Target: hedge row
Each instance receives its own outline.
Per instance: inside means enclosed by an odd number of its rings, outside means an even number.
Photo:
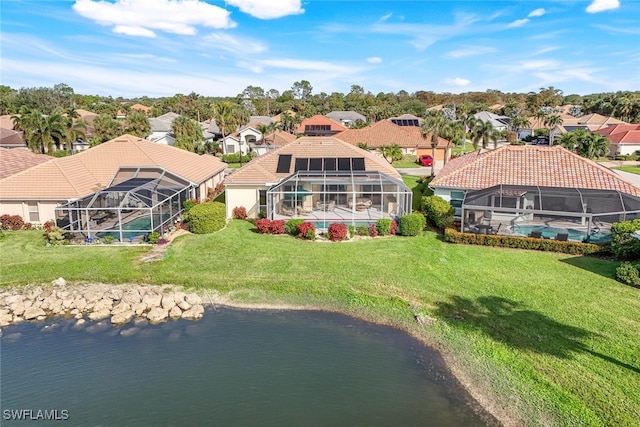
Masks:
[[[492,235],[469,233],[462,233],[452,228],[446,228],[444,234],[444,238],[446,242],[455,243],[503,247],[517,249],[525,249],[585,255],[601,253],[605,251],[603,247],[599,245],[588,243],[558,241],[551,239],[544,239],[502,235]]]

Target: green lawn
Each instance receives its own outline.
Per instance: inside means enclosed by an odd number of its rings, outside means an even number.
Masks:
[[[640,166],[627,165],[625,166],[612,167],[612,169],[620,170],[626,172],[637,174],[640,174]]]
[[[334,310],[401,327],[440,349],[452,367],[470,388],[522,425],[558,425],[585,426],[638,425],[640,414],[640,292],[613,280],[616,263],[604,260],[560,254],[447,244],[432,232],[417,238],[394,237],[339,243],[315,243],[284,236],[259,235],[249,222],[233,221],[223,231],[210,235],[185,235],[170,245],[165,259],[151,264],[136,261],[149,247],[44,247],[40,231],[7,233],[0,243],[3,261],[0,273],[0,285],[47,283],[60,276],[72,281],[97,281],[115,283],[179,284],[220,293],[241,302],[302,304]],[[415,312],[438,319],[433,326],[418,326],[413,317]]]

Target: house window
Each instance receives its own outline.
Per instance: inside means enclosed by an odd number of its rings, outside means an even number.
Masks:
[[[235,152],[235,146],[233,145],[227,145],[227,153],[230,154],[236,153]]]
[[[456,217],[460,217],[461,215],[461,209],[463,202],[465,193],[463,192],[465,191],[451,191],[450,196],[450,205],[454,207],[455,208],[455,212],[454,216]]]
[[[316,131],[329,131],[331,130],[331,126],[329,125],[305,125],[305,132]]]
[[[40,222],[39,212],[38,207],[38,203],[36,202],[29,202],[27,203],[28,207],[28,212],[29,222],[33,223]]]
[[[266,193],[267,195],[267,190],[259,190],[258,199],[258,213],[259,213],[263,211],[266,213],[267,209],[267,200]]]

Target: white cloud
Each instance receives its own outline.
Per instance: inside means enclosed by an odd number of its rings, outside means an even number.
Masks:
[[[301,8],[301,0],[271,0],[267,1],[263,0],[227,0],[226,3],[239,8],[243,12],[259,19],[273,19],[291,15],[296,15],[304,13],[304,9]]]
[[[389,12],[381,17],[378,22],[383,22],[387,20],[392,17],[393,13],[391,12]]]
[[[156,31],[185,35],[196,35],[196,26],[200,25],[215,28],[232,28],[236,25],[230,18],[230,12],[222,8],[197,0],[116,0],[113,4],[105,1],[83,0],[76,0],[72,8],[80,15],[92,20],[103,26],[114,26],[113,31],[120,34],[145,37],[156,37]]]
[[[202,38],[208,48],[214,50],[222,50],[240,55],[245,54],[252,54],[264,52],[268,50],[268,47],[263,43],[259,41],[247,38],[240,38],[224,33],[219,32],[206,35]]]
[[[367,62],[373,64],[377,64],[382,62],[383,61],[382,58],[378,57],[370,57],[366,59]]]
[[[529,19],[525,19],[519,19],[514,21],[507,25],[508,28],[513,28],[522,26],[529,22]]]
[[[322,72],[333,73],[352,73],[358,70],[354,67],[344,66],[322,61],[312,61],[284,58],[282,59],[272,59],[259,61],[259,64],[266,67],[281,68],[285,69]]]
[[[543,16],[546,12],[544,8],[538,8],[529,13],[528,17],[538,17]]]
[[[461,87],[469,85],[471,83],[470,80],[457,77],[452,79],[450,78],[445,79],[444,82],[449,85]]]
[[[605,11],[619,8],[620,4],[619,0],[593,0],[593,2],[586,8],[586,12],[591,13],[597,13]]]
[[[478,56],[487,54],[497,52],[497,48],[486,46],[469,46],[459,49],[453,50],[444,55],[445,57],[453,59],[463,58],[473,56]]]

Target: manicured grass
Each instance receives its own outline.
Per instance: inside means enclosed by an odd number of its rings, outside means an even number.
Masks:
[[[393,167],[398,169],[411,168],[420,168],[421,166],[414,161],[398,161],[393,163]]]
[[[640,166],[626,165],[628,166],[624,166],[612,167],[612,169],[620,170],[626,172],[637,174],[640,174]]]
[[[248,221],[232,221],[223,231],[209,235],[186,235],[171,243],[165,259],[152,263],[138,263],[137,258],[148,249],[141,247],[44,247],[39,232],[8,233],[0,243],[3,259],[0,284],[46,283],[59,276],[69,280],[126,283],[180,284],[223,294],[241,302],[301,304],[345,312],[406,329],[440,349],[449,363],[474,392],[523,425],[582,425],[587,426],[636,425],[640,415],[639,291],[612,280],[617,263],[605,260],[549,253],[446,244],[433,232],[414,238],[381,238],[339,243],[309,242],[287,236],[259,235]],[[419,326],[414,320],[414,312],[438,319],[432,326]]]
[[[474,151],[474,147],[472,143],[468,140],[466,144],[463,148],[463,146],[454,146],[452,149],[452,155],[459,155]]]

